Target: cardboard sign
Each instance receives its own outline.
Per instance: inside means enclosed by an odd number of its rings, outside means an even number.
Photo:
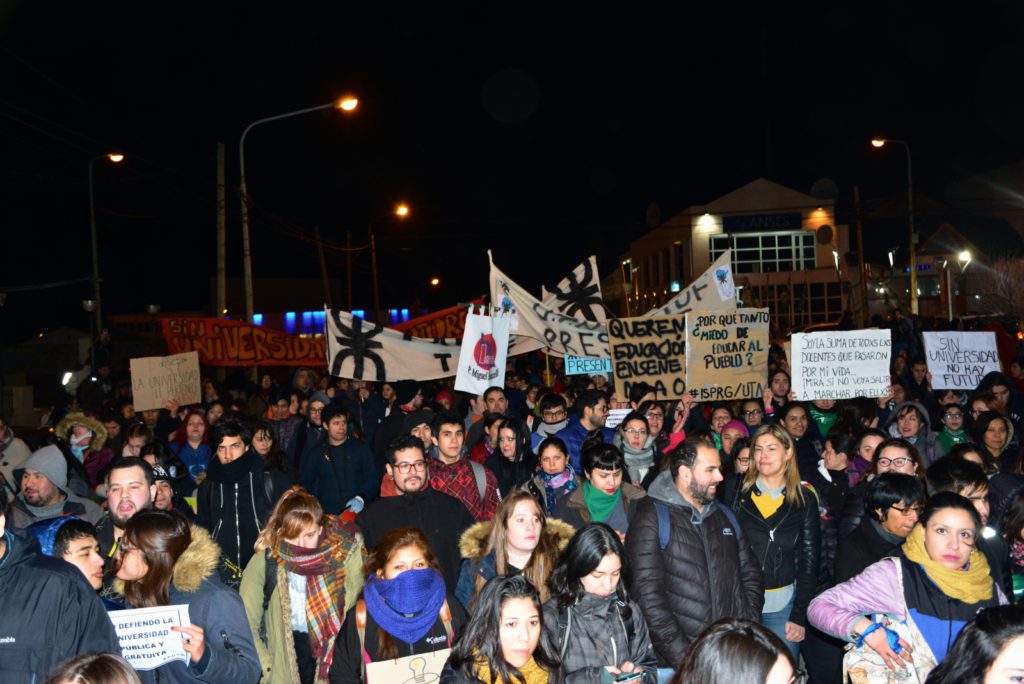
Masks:
[[[111,611],[107,614],[114,626],[118,638],[122,656],[134,669],[142,671],[151,670],[176,660],[187,662],[190,657],[182,647],[182,633],[170,631],[170,628],[190,625],[188,605],[171,605],[158,607]]]
[[[494,316],[485,315],[483,306],[480,314],[473,313],[471,306],[465,321],[465,330],[458,362],[458,369],[454,386],[456,390],[481,395],[491,386],[504,386],[504,380],[509,341],[510,316],[506,313],[497,312]]]
[[[928,369],[932,376],[932,389],[973,390],[988,372],[1002,371],[994,332],[967,332],[945,331],[923,333]]]
[[[570,355],[566,355],[564,360],[565,362],[565,375],[592,375],[612,372],[611,359],[586,357],[581,357]]]
[[[238,366],[311,365],[322,366],[325,362],[325,341],[321,338],[306,338],[243,322],[214,318],[177,318],[162,319],[163,333],[170,353],[199,352],[201,363],[218,366]]]
[[[446,648],[441,650],[427,653],[404,657],[394,660],[371,662],[366,664],[366,684],[428,684],[440,682],[440,675],[452,649]]]
[[[652,386],[657,400],[682,398],[686,393],[685,370],[686,328],[686,315],[608,319],[607,324],[609,341],[616,392],[620,397],[628,397],[631,385],[643,382]]]
[[[798,400],[841,399],[860,396],[875,398],[886,395],[890,386],[891,334],[889,330],[873,330],[836,331],[809,333],[797,333],[792,336],[792,388]]]
[[[133,401],[137,411],[163,408],[167,401],[173,401],[183,406],[202,402],[198,353],[193,351],[186,353],[162,357],[147,357],[130,360]]]
[[[761,396],[767,377],[768,344],[770,315],[768,309],[741,308],[728,312],[687,312],[686,381],[689,393],[696,401],[715,401],[757,398]]]

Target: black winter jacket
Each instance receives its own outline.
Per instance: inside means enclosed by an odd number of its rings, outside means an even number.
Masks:
[[[764,574],[764,586],[766,590],[780,588],[795,583],[795,593],[793,606],[789,621],[802,626],[806,625],[806,609],[816,592],[820,557],[820,516],[815,492],[803,486],[803,506],[786,501],[769,519],[764,519],[751,498],[757,488],[756,484],[741,494],[737,516]]]
[[[629,615],[623,619],[617,595],[601,596],[585,593],[577,603],[560,611],[556,597],[544,604],[544,629],[549,633],[561,656],[564,681],[568,684],[591,684],[600,680],[602,671],[606,665],[620,665],[629,660],[645,672],[642,684],[657,684],[657,659],[650,641],[650,636],[639,606],[631,603]],[[560,627],[560,615],[564,628]]]
[[[670,473],[664,472],[656,478],[646,497],[640,500],[626,539],[625,549],[632,569],[631,595],[642,611],[661,667],[675,667],[682,659],[687,649],[705,627],[721,617],[730,616],[760,621],[764,597],[764,583],[760,565],[746,536],[739,533],[717,504],[710,504],[700,513],[683,499],[676,488]],[[659,524],[655,501],[668,508],[671,529],[667,547],[662,551],[659,542]]]
[[[118,640],[102,602],[75,567],[58,559],[42,555],[36,537],[8,531],[0,537],[7,546],[0,560],[0,594],[3,598],[0,610],[0,680],[6,684],[18,684],[41,681],[56,664],[68,658],[87,652],[108,652],[120,654]]]
[[[864,516],[855,530],[838,544],[835,562],[835,585],[844,582],[859,574],[869,566],[884,558],[892,556],[902,556],[901,546],[905,540],[884,530],[879,523],[870,517]]]
[[[223,554],[219,577],[226,584],[236,589],[241,580],[241,574],[253,554],[254,545],[277,501],[289,485],[284,474],[277,471],[265,471],[265,461],[251,449],[234,461],[224,465],[215,457],[210,461],[205,478],[198,489],[196,523],[209,531]],[[269,484],[270,496],[266,495]]]
[[[371,502],[356,518],[356,523],[362,530],[366,547],[372,550],[384,534],[396,528],[413,527],[423,532],[441,566],[448,591],[455,592],[462,562],[459,541],[464,531],[476,522],[461,501],[430,488],[422,491],[404,495],[379,498]]]

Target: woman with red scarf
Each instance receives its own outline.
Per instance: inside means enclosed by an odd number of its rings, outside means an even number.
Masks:
[[[365,552],[361,535],[355,527],[337,517],[325,515],[318,501],[301,487],[292,487],[281,497],[256,545],[257,552],[246,566],[239,590],[248,616],[263,670],[263,681],[275,684],[317,684],[328,681],[337,638],[346,612],[356,601],[363,583],[362,566]]]

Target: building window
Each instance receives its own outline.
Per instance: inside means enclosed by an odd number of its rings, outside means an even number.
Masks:
[[[732,261],[734,273],[759,273],[799,271],[816,267],[815,252],[815,233],[811,231],[789,231],[785,232],[728,234],[710,236],[710,258],[712,262],[724,253],[728,248],[733,247]]]

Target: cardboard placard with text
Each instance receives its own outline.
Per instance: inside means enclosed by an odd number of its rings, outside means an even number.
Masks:
[[[928,370],[932,376],[931,386],[935,390],[948,389],[973,391],[987,373],[1001,370],[995,334],[991,332],[973,332],[943,331],[941,332],[924,332],[923,337],[926,354]]]
[[[183,406],[198,403],[202,401],[198,353],[193,351],[185,353],[161,357],[145,357],[130,360],[130,366],[133,400],[136,411],[141,411],[164,408],[167,401],[173,401]]]
[[[864,329],[860,330],[792,334],[792,388],[798,400],[831,399],[842,399],[860,396],[874,398],[885,396],[890,385],[891,333],[888,329]]]
[[[686,381],[689,394],[697,401],[727,401],[760,397],[766,382],[770,315],[768,309],[739,308],[732,311],[687,312]]]
[[[646,383],[653,387],[657,400],[682,398],[686,392],[685,372],[686,314],[667,316],[608,319],[607,323],[608,337],[616,394],[623,398],[628,397],[631,385],[638,383]]]

